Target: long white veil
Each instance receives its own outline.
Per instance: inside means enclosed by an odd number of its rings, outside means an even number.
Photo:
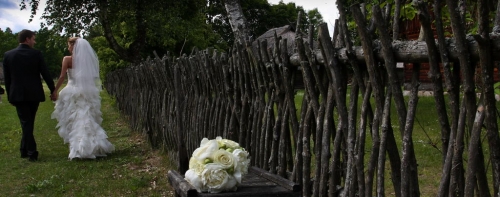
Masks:
[[[82,91],[96,89],[101,90],[101,82],[99,74],[99,63],[98,58],[95,52],[87,40],[81,38],[77,39],[73,48],[72,59],[73,78],[75,82],[75,85],[83,89]]]

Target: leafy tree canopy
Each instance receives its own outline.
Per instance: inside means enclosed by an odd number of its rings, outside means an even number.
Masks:
[[[67,42],[67,38],[55,33],[51,30],[45,27],[41,29],[36,32],[36,39],[37,43],[35,44],[35,48],[41,51],[44,56],[44,59],[47,65],[52,77],[57,77],[60,75],[62,60],[65,55],[70,55],[68,49]]]
[[[36,42],[34,48],[41,51],[44,56],[45,63],[47,64],[51,76],[55,77],[59,76],[61,67],[61,62],[63,57],[65,53],[68,54],[66,42],[66,38],[54,33],[46,28],[43,28],[35,32],[36,34]],[[13,33],[10,28],[6,28],[5,32],[0,29],[0,40],[3,40],[0,43],[0,62],[4,61],[3,60],[4,52],[8,51],[17,47],[19,43],[17,39],[19,33]]]
[[[139,62],[144,58],[151,55],[154,50],[160,55],[164,54],[169,51],[176,55],[190,52],[193,47],[202,48],[212,47],[226,52],[232,44],[233,38],[223,0],[169,0],[165,1],[149,0],[48,0],[41,18],[45,21],[42,25],[43,28],[50,27],[50,33],[62,35],[66,38],[59,42],[65,46],[67,37],[74,36],[81,36],[89,40],[100,57],[101,67],[106,72],[135,63]],[[322,17],[316,9],[306,13],[303,8],[292,3],[286,4],[282,2],[272,6],[265,0],[247,0],[241,2],[242,7],[245,12],[251,33],[256,37],[273,27],[278,27],[297,23],[297,13],[301,11],[305,13],[301,23],[305,26],[312,24],[318,24],[322,22]],[[21,0],[21,9],[30,9],[33,17],[37,12],[40,0]]]
[[[0,62],[4,62],[3,61],[4,52],[8,51],[18,46],[17,35],[18,34],[13,34],[12,30],[10,28],[6,28],[3,32],[0,28],[0,40],[2,40],[0,43]]]
[[[298,6],[294,3],[288,3],[286,4],[281,1],[275,5],[271,5],[265,0],[247,0],[245,1],[240,1],[242,9],[247,20],[249,30],[252,37],[256,38],[270,29],[287,25],[293,25],[297,22],[298,12],[301,11],[305,17],[301,19],[302,29],[307,30],[307,26],[310,24],[317,25],[323,22],[323,19],[316,8],[307,12],[300,6]],[[226,10],[225,9],[223,0],[208,0],[205,12],[207,19],[212,25],[213,29],[225,40],[227,41],[229,46],[232,46],[234,38],[229,22]]]
[[[145,0],[49,0],[42,16],[45,21],[44,26],[49,26],[55,31],[68,36],[73,35],[87,36],[91,33],[97,33],[105,37],[111,49],[122,59],[129,62],[137,62],[141,60],[144,52],[151,54],[144,49],[152,48],[165,48],[173,51],[189,41],[194,42],[201,40],[206,40],[210,41],[210,39],[201,39],[192,32],[209,31],[207,25],[202,25],[205,21],[200,19],[199,5],[203,5],[203,0],[185,0],[167,1]],[[26,9],[30,8],[33,14],[35,14],[40,0],[23,0],[21,4],[22,8]],[[100,26],[98,33],[94,28]],[[183,36],[185,39],[176,39]]]

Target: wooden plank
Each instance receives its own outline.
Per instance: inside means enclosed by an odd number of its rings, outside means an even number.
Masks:
[[[299,197],[301,193],[300,190],[300,185],[296,184],[289,180],[273,174],[256,167],[249,167],[249,173],[243,177],[242,183],[238,186],[237,191],[233,192],[209,193],[198,193],[196,189],[186,181],[182,175],[175,171],[168,171],[167,175],[170,183],[175,190],[176,195],[184,197],[231,197],[235,196],[242,197]]]
[[[287,189],[295,192],[299,192],[301,189],[300,185],[282,177],[274,174],[272,174],[266,171],[256,167],[250,167],[248,171],[254,173],[271,181],[278,184],[283,187]]]
[[[176,196],[187,197],[194,197],[198,196],[198,192],[197,191],[190,183],[185,180],[183,176],[178,173],[177,171],[169,170],[167,174],[167,175],[169,182],[175,190]]]

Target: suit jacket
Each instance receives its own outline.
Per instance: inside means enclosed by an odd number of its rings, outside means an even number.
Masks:
[[[5,84],[8,100],[10,103],[26,101],[38,101],[42,102],[46,100],[40,76],[41,75],[52,93],[55,89],[54,82],[50,75],[41,52],[32,48],[25,44],[20,44],[18,47],[12,50],[5,52],[4,56],[3,65]]]

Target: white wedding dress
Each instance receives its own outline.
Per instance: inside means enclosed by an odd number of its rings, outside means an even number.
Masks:
[[[101,104],[100,91],[97,87],[84,89],[77,86],[72,78],[73,73],[73,69],[68,69],[67,73],[68,81],[67,85],[60,91],[58,100],[55,103],[55,109],[51,116],[53,119],[57,119],[58,123],[56,127],[61,138],[62,137],[65,143],[69,143],[69,159],[78,158],[87,158],[94,159],[97,157],[104,157],[108,153],[114,152],[114,147],[107,139],[106,133],[101,126],[102,118],[102,114],[100,110]]]

